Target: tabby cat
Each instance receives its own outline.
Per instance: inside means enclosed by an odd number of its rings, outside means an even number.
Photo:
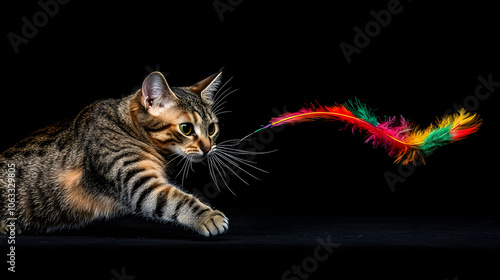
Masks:
[[[219,131],[217,116],[213,112],[214,96],[221,82],[221,71],[189,87],[169,87],[161,72],[154,72],[145,78],[141,89],[129,96],[119,99],[98,101],[84,108],[74,120],[56,124],[36,132],[0,155],[0,228],[6,231],[13,214],[17,219],[15,223],[17,229],[44,232],[62,229],[78,228],[98,219],[106,219],[132,213],[151,219],[175,222],[188,227],[207,237],[225,233],[228,229],[228,220],[223,213],[208,206],[195,197],[174,186],[167,176],[167,170],[173,168],[172,157],[179,156],[193,162],[203,161],[214,147]],[[8,208],[9,194],[14,191],[8,189],[10,177],[15,179],[15,209]],[[13,166],[14,174],[7,172]]]

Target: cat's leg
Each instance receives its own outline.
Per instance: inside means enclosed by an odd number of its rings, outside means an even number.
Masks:
[[[204,204],[192,195],[186,193],[171,185],[164,185],[153,190],[145,189],[136,201],[136,209],[144,215],[157,218],[164,220],[170,220],[175,221],[192,228],[202,235],[207,237],[225,233],[228,229],[228,219],[223,213]]]
[[[228,229],[228,219],[222,212],[215,210],[208,206],[192,195],[184,192],[169,183],[162,171],[157,169],[152,163],[144,162],[137,166],[143,166],[148,165],[147,169],[139,169],[135,171],[128,170],[134,173],[127,182],[128,188],[127,203],[136,213],[149,218],[178,222],[193,229],[202,235],[207,237],[225,233]]]

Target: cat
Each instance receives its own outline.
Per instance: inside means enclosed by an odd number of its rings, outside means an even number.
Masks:
[[[205,237],[215,236],[227,232],[229,220],[223,213],[212,208],[174,185],[168,177],[168,170],[173,168],[173,157],[181,157],[190,162],[202,162],[214,148],[220,130],[217,117],[214,113],[214,95],[220,87],[222,70],[189,87],[170,87],[161,72],[152,72],[144,80],[141,88],[131,95],[118,99],[100,100],[86,107],[71,121],[60,122],[36,132],[0,155],[0,228],[7,232],[7,225],[15,218],[16,229],[43,232],[65,229],[79,228],[97,220],[108,219],[128,214],[136,214],[145,218],[178,223],[192,229]],[[8,204],[9,199],[15,200],[14,204]]]

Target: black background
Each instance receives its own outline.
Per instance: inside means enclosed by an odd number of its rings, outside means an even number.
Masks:
[[[15,53],[6,35],[11,32],[21,35],[22,17],[32,18],[42,8],[34,1],[27,1],[4,8],[4,56],[2,128],[1,151],[27,136],[33,131],[58,120],[71,118],[94,100],[123,97],[141,84],[144,77],[152,70],[163,71],[172,87],[192,84],[224,67],[224,82],[233,77],[228,85],[240,89],[229,97],[226,109],[234,112],[221,116],[222,131],[218,140],[241,138],[275,117],[274,109],[294,111],[310,101],[329,106],[356,97],[376,109],[380,116],[403,116],[425,127],[455,105],[473,100],[479,76],[500,82],[497,11],[492,4],[464,2],[400,1],[401,12],[392,16],[390,22],[348,63],[339,46],[342,41],[354,46],[355,26],[364,29],[367,23],[374,20],[370,12],[385,9],[390,1],[220,1],[235,4],[220,17],[212,1],[174,1],[106,2],[71,1],[59,7],[59,12]],[[479,132],[464,140],[442,148],[426,159],[426,165],[413,168],[396,165],[382,148],[373,149],[370,143],[365,145],[362,133],[353,134],[340,123],[320,122],[289,126],[280,131],[265,134],[259,143],[267,151],[280,149],[273,153],[255,157],[259,167],[268,170],[269,174],[252,171],[261,181],[246,177],[250,187],[231,177],[231,187],[237,197],[226,190],[210,199],[211,204],[228,214],[239,213],[265,216],[271,213],[326,215],[354,217],[363,216],[442,217],[499,219],[497,171],[498,145],[495,132],[498,88],[486,98],[468,105],[485,120]],[[206,185],[210,180],[207,167],[199,163],[187,182],[207,197]],[[385,176],[389,173],[404,177],[404,181],[389,184]]]

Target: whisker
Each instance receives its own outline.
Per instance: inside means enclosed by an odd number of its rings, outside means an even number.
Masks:
[[[223,168],[221,170],[222,172],[219,171],[220,176],[224,177],[223,178],[227,177],[227,175]],[[217,157],[215,156],[217,156],[214,152],[213,156],[214,162],[217,163]]]
[[[222,97],[224,97],[225,93],[228,93],[226,92],[232,88],[233,87],[229,87],[229,88],[223,91],[221,95],[217,95],[213,100],[212,107],[214,109],[222,104],[219,103],[222,101]]]
[[[224,154],[233,158],[234,156],[234,158],[247,163],[250,164],[257,164],[257,162],[249,160],[239,157],[234,154],[229,153],[224,151],[219,150],[220,153],[223,154]]]
[[[213,105],[211,106],[211,110],[214,112],[216,112],[222,109],[224,109],[224,104],[228,103],[227,102],[227,100],[224,100],[227,98],[232,94],[238,90],[239,89],[235,89],[231,91],[228,91],[232,88],[230,87],[226,90],[219,96],[213,101]]]
[[[228,102],[226,101],[228,100],[224,101],[220,103],[214,103],[214,106],[213,104],[211,110],[212,112],[216,112],[221,109],[224,109],[223,105]],[[215,114],[217,113],[213,113]]]
[[[247,171],[248,170],[243,169],[237,162],[235,162],[223,154],[217,154],[223,158],[228,162],[232,164],[237,168],[244,172],[250,176],[260,181],[260,179]],[[234,172],[233,173],[237,176],[248,185],[248,183],[247,183],[240,177],[231,169],[230,170]]]
[[[180,157],[183,157],[181,156],[180,155],[175,157],[169,160],[172,162],[178,161],[176,160]],[[183,160],[183,158],[181,158],[176,164],[177,166],[177,163]]]
[[[214,165],[213,160],[210,156],[208,159],[209,165],[208,164],[209,168],[210,176],[211,176],[213,181],[217,188],[220,193],[221,191],[221,190],[217,182],[217,180],[215,172],[212,165]]]
[[[196,172],[195,171],[193,167],[193,165],[194,165],[192,160],[194,157],[194,155],[193,155],[190,160],[190,169],[192,172]]]
[[[218,144],[215,149],[219,149],[225,151],[229,153],[236,154],[255,155],[263,154],[267,154],[272,153],[278,151],[278,149],[270,151],[264,151],[260,152],[248,150],[235,149],[233,148],[227,147],[223,145]]]
[[[214,105],[218,104],[220,102],[225,99],[230,95],[237,91],[238,89],[231,90],[232,88],[233,87],[228,87],[228,88],[224,90],[221,94],[216,96],[213,102]]]
[[[189,164],[189,160],[187,156],[186,155],[185,160],[182,168],[183,172],[183,176],[184,174],[184,173],[187,168]]]
[[[176,158],[182,156],[182,154],[174,153],[172,153],[168,155],[165,157],[170,158],[171,157]]]
[[[223,141],[216,145],[219,146],[224,145],[228,143],[239,143],[240,141],[240,139],[231,139]]]
[[[181,185],[183,188],[184,182],[184,180],[188,177],[189,171],[190,169],[194,171],[192,167],[193,164],[192,159],[195,156],[193,155],[187,155],[187,159],[184,166],[182,167],[184,168]],[[185,165],[185,169],[184,167]]]
[[[256,133],[254,132],[253,132],[249,134],[240,139],[239,142],[235,144],[235,145],[245,140],[250,140],[248,138],[254,134]]]
[[[231,159],[236,160],[236,161],[253,168],[257,170],[265,173],[269,173],[268,171],[264,170],[253,165],[250,163],[255,163],[255,162],[240,158],[226,153],[222,153],[221,151],[221,155],[224,155],[231,158]]]
[[[193,156],[188,155],[188,159],[186,161],[187,165],[186,163],[186,167],[184,171],[183,177],[186,177],[188,172],[189,172],[189,169],[192,162],[191,161],[191,157]]]
[[[227,187],[227,184],[224,178],[226,175],[225,171],[223,169],[221,170],[218,165],[214,154],[213,153],[211,158],[214,165],[213,165],[215,169],[214,170],[218,173],[220,178]],[[217,183],[217,180],[214,180],[215,183]]]
[[[219,115],[227,113],[231,113],[234,111],[228,110],[224,110],[226,111],[217,112],[213,112],[214,115]]]
[[[214,95],[215,98],[223,88],[235,77],[233,76],[229,78],[217,91]]]
[[[187,177],[189,170],[191,162],[191,160],[189,159],[185,161],[187,162],[186,167],[184,170],[182,178],[182,187],[184,184],[184,179],[187,178]]]
[[[215,151],[218,152],[228,155],[232,155],[230,156],[237,158],[242,161],[253,164],[257,164],[258,163],[235,155],[237,155],[241,154],[236,152],[231,151],[227,151],[221,148],[222,149],[215,148]]]
[[[174,178],[175,179],[181,175],[182,173],[182,177],[180,178],[183,178],[184,170],[186,168],[188,161],[187,162],[187,158],[188,157],[184,156],[183,157],[177,164],[178,166],[181,162],[182,163],[182,167],[181,168],[177,174]]]
[[[221,142],[216,145],[218,147],[230,147],[232,148],[240,144],[245,141],[250,141],[250,139],[248,137],[252,135],[254,133],[251,133],[243,138],[239,138],[226,140]],[[275,150],[266,152],[260,152],[263,153],[268,153],[277,151],[278,149]],[[245,150],[243,151],[247,151],[251,152],[249,150]]]
[[[221,104],[221,106],[214,109],[212,109],[212,113],[215,115],[217,115],[221,113],[221,112],[225,112],[224,109],[225,111],[225,106],[222,106]],[[224,102],[226,102],[225,100]]]
[[[219,100],[214,101],[214,103],[216,102],[220,102],[225,99],[229,96],[235,92],[239,90],[240,89],[236,89],[229,91],[232,87],[230,87],[224,91],[220,96]]]
[[[177,165],[181,164],[182,163],[186,160],[187,160],[187,156],[186,155],[182,155],[181,161],[180,159],[176,164]]]
[[[238,178],[244,183],[247,185],[249,185],[249,183],[247,182],[242,178],[233,170],[225,163],[220,159],[216,157],[213,158],[220,164],[226,168],[230,171]],[[237,165],[236,167],[238,167]]]
[[[218,159],[218,158],[214,156],[213,159],[215,160],[214,163],[215,163],[214,165],[217,170],[221,176],[220,178],[231,193],[236,196],[236,194],[232,191],[227,183],[222,176],[218,166],[218,164],[223,163],[221,164],[225,164],[219,160],[221,159]],[[222,165],[221,167],[220,165],[221,169],[223,169]]]

